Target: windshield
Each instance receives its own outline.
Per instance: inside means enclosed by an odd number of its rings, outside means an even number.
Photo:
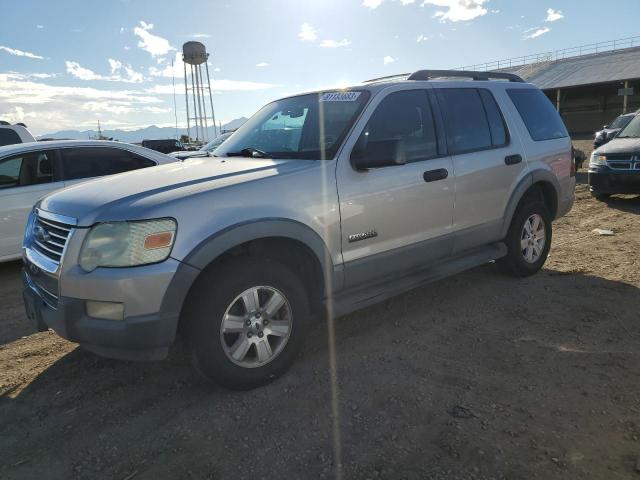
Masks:
[[[636,115],[627,125],[627,126],[623,128],[616,138],[640,138],[640,115]]]
[[[213,140],[201,147],[200,150],[203,151],[211,152],[221,145],[225,140],[231,136],[232,132],[229,132],[222,134],[217,137]]]
[[[225,156],[254,156],[284,158],[315,159],[328,159],[334,156],[347,133],[369,98],[369,91],[335,91],[310,94],[287,98],[268,104],[258,112],[248,121],[227,141],[216,150],[216,155]]]
[[[620,129],[625,127],[634,117],[631,115],[623,115],[625,116],[620,116],[615,119],[609,126],[608,128],[613,129]]]

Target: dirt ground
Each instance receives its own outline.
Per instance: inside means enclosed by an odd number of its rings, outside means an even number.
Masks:
[[[619,479],[640,478],[640,264],[640,197],[618,197],[607,203],[595,202],[581,185],[574,210],[555,224],[553,247],[545,270],[531,278],[519,280],[502,275],[491,264],[422,288],[336,321],[336,390],[332,390],[327,329],[323,323],[312,330],[305,352],[286,376],[266,387],[248,392],[227,391],[199,383],[191,373],[183,351],[177,350],[166,362],[145,364],[106,360],[87,353],[50,332],[36,333],[24,317],[20,297],[19,264],[0,265],[0,479],[130,479],[185,478],[238,479],[304,478],[387,479]],[[615,236],[598,236],[590,232],[596,227],[613,229]],[[333,392],[338,405],[337,416],[332,409]]]

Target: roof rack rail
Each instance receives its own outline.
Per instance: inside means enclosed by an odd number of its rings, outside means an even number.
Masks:
[[[517,75],[509,73],[487,71],[487,72],[456,70],[419,70],[410,75],[407,79],[410,80],[430,80],[436,78],[448,78],[457,77],[470,78],[476,81],[485,81],[495,79],[507,80],[513,82],[524,83],[523,79]]]
[[[397,74],[380,77],[367,80],[366,80],[361,83],[371,83],[379,81],[388,80],[392,79],[397,78],[407,77],[411,75],[411,73],[406,73],[402,74]]]

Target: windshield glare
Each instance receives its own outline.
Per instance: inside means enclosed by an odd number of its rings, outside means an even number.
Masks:
[[[619,134],[616,138],[640,138],[640,115],[635,115],[628,125],[621,130]]]
[[[258,150],[273,158],[325,159],[333,158],[344,138],[369,97],[369,91],[338,91],[316,93],[287,98],[270,103],[258,112],[237,131],[235,135],[216,150],[216,155],[243,156],[242,151],[249,149],[254,151]]]

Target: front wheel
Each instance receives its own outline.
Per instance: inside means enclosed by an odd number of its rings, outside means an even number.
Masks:
[[[545,263],[551,245],[552,235],[552,225],[550,215],[543,202],[530,202],[519,206],[513,218],[505,241],[508,251],[507,255],[497,262],[507,272],[519,277],[524,277],[532,275],[539,271]]]
[[[249,389],[268,383],[284,372],[293,362],[303,343],[309,317],[309,304],[307,295],[297,275],[287,267],[270,259],[239,258],[228,261],[219,267],[204,273],[192,298],[193,303],[189,317],[189,339],[194,367],[208,379],[228,388],[239,389]]]

